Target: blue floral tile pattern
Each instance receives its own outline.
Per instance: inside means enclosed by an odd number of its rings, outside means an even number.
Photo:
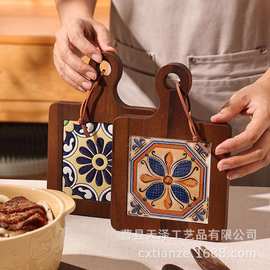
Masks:
[[[189,142],[181,140],[154,138],[146,138],[135,136],[131,136],[129,146],[129,180],[127,214],[134,216],[145,216],[155,218],[175,220],[189,222],[208,223],[208,204],[210,179],[211,145],[209,144]]]
[[[112,124],[104,123],[88,123],[87,126],[90,136],[86,137],[81,127],[77,122],[64,120],[64,131],[63,150],[63,191],[73,197],[73,198],[99,202],[106,202],[110,201],[111,195],[112,167],[112,137],[113,129]]]

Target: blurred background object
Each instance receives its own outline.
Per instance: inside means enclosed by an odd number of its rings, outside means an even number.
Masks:
[[[49,105],[57,101],[82,101],[84,94],[73,89],[58,76],[53,64],[53,55],[54,34],[59,26],[54,0],[0,0],[0,178],[46,179],[47,165],[47,126]],[[94,17],[108,26],[110,0],[99,0]]]

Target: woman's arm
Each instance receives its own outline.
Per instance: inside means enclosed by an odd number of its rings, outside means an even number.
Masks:
[[[61,77],[70,84],[77,89],[83,91],[90,89],[92,85],[92,80],[96,80],[96,71],[90,66],[82,61],[82,56],[87,56],[98,63],[102,61],[101,51],[114,51],[110,34],[106,27],[93,19],[93,15],[95,7],[96,0],[56,0],[56,3],[61,23],[61,27],[56,35],[56,41],[54,47],[54,62],[57,70]]]

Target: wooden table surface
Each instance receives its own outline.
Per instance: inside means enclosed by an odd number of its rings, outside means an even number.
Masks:
[[[164,264],[172,263],[180,266],[186,270],[199,270],[190,253],[190,248],[200,245],[204,245],[218,256],[233,270],[270,270],[270,221],[269,217],[270,207],[270,188],[244,187],[238,187],[232,186],[230,190],[229,213],[229,228],[238,240],[228,242],[220,243],[205,242],[185,239],[177,239],[150,235],[132,234],[128,232],[119,232],[115,231],[111,228],[109,220],[71,215],[66,218],[66,232],[64,249],[62,262],[60,269],[65,270],[87,269],[96,270],[160,270]],[[40,188],[46,188],[46,181],[0,180],[16,185],[20,184]],[[251,240],[247,240],[248,236],[247,231],[256,231],[255,239]]]

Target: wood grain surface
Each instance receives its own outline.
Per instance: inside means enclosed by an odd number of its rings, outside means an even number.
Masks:
[[[111,64],[112,73],[108,76],[104,76],[100,81],[100,87],[95,90],[93,98],[89,102],[88,106],[90,114],[89,122],[112,123],[117,116],[124,114],[135,114],[148,115],[154,113],[153,109],[131,107],[123,103],[120,99],[117,92],[117,85],[122,73],[122,63],[116,54],[112,53],[104,53],[103,58]],[[59,102],[52,105],[50,109],[49,120],[48,162],[48,188],[62,190],[62,182],[63,140],[63,124],[64,120],[78,120],[79,116],[80,104],[76,103]],[[76,209],[74,213],[84,215],[100,217],[110,217],[110,205],[107,203],[92,202],[85,200],[76,200]],[[92,65],[99,71],[99,66],[92,62]]]
[[[191,74],[182,64],[172,63],[160,69],[156,77],[156,89],[159,96],[160,102],[159,108],[156,113],[150,116],[120,116],[114,121],[113,160],[113,174],[112,191],[111,214],[112,226],[117,230],[130,230],[143,229],[145,234],[149,230],[153,230],[158,231],[162,229],[168,230],[169,234],[175,237],[174,229],[180,232],[176,237],[184,237],[184,230],[189,229],[193,230],[195,235],[199,229],[212,230],[221,230],[226,228],[227,224],[228,190],[228,183],[225,173],[217,171],[217,164],[219,157],[212,155],[211,160],[211,174],[210,187],[209,210],[209,220],[208,224],[203,224],[177,221],[154,218],[131,216],[127,215],[128,168],[129,158],[129,136],[135,136],[165,138],[191,140],[192,138],[188,127],[188,123],[175,89],[170,89],[167,87],[166,80],[168,74],[177,74],[180,79],[181,89],[187,93],[191,87]],[[212,150],[221,142],[231,136],[231,130],[229,126],[224,124],[220,125],[194,120],[203,141],[212,143]]]

